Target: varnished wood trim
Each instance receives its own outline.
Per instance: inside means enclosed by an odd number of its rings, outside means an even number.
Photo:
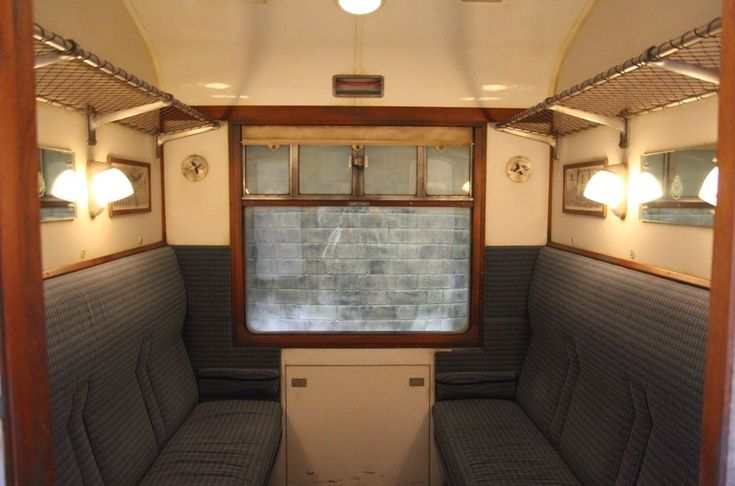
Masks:
[[[285,348],[348,348],[352,347],[367,348],[407,348],[455,347],[478,346],[479,334],[479,328],[473,326],[468,332],[459,334],[435,333],[310,333],[277,333],[259,334],[251,333],[243,326],[236,326],[236,345],[259,346],[273,346]]]
[[[652,265],[623,259],[599,253],[554,242],[550,242],[547,246],[581,255],[641,272],[674,281],[705,289],[710,289],[710,281],[706,279],[686,274],[673,271]]]
[[[472,212],[471,253],[471,272],[470,309],[471,325],[470,330],[475,346],[482,343],[482,323],[484,312],[484,273],[486,205],[486,188],[487,124],[474,128],[473,163],[473,171],[472,192],[474,206]]]
[[[0,177],[0,226],[2,233],[0,240],[0,367],[2,373],[2,439],[4,443],[4,478],[0,478],[0,483],[11,485],[53,485],[53,459],[43,297],[39,214],[40,208],[37,190],[38,159],[35,108],[34,54],[32,38],[32,2],[28,0],[0,0],[0,132],[0,146],[2,150],[2,169]]]
[[[161,241],[141,246],[99,257],[47,270],[43,272],[43,278],[48,279],[75,272],[113,261],[130,256],[166,246],[166,242]]]
[[[393,206],[398,207],[403,206],[426,207],[474,207],[474,203],[472,200],[432,199],[421,199],[411,200],[386,198],[380,199],[345,198],[323,199],[294,199],[275,198],[271,199],[242,199],[242,206],[288,206],[292,207],[301,206]]]
[[[230,236],[231,258],[231,305],[233,336],[233,341],[235,345],[245,342],[247,336],[243,334],[246,330],[244,325],[245,321],[245,300],[246,284],[244,276],[244,235],[242,193],[243,195],[243,164],[242,133],[241,126],[229,122],[229,181],[230,203]]]
[[[554,150],[553,147],[549,147],[549,164],[548,175],[549,179],[548,183],[547,206],[547,243],[552,242],[552,225],[553,203],[554,174],[554,162],[555,162],[553,154]]]
[[[724,0],[723,5],[719,108],[718,163],[720,172],[717,209],[715,216],[712,274],[712,289],[706,354],[699,478],[702,485],[725,485],[733,481],[728,475],[729,433],[731,421],[731,406],[733,359],[733,337],[735,333],[735,298],[733,285],[735,281],[735,139],[732,135],[732,128],[735,124],[735,0]]]
[[[211,118],[239,124],[270,125],[374,125],[431,126],[464,126],[500,122],[522,111],[522,109],[510,108],[445,108],[423,107],[394,107],[280,106],[198,106],[197,109]]]
[[[166,212],[165,185],[165,144],[160,147],[160,159],[159,163],[160,177],[161,205],[161,221],[162,241],[167,242]]]

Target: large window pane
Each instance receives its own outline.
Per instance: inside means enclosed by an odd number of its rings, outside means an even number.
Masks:
[[[289,194],[289,167],[290,147],[286,145],[271,147],[263,145],[252,145],[245,148],[245,174],[244,195],[278,195]]]
[[[427,147],[427,195],[470,195],[470,184],[469,179],[471,147],[448,147],[440,149],[433,147]]]
[[[244,216],[246,264],[246,311],[248,328],[253,332],[462,332],[467,328],[469,317],[470,255],[470,208],[385,207],[247,207]]]
[[[417,146],[366,146],[364,152],[369,164],[364,171],[364,193],[370,195],[415,195],[417,180]]]
[[[304,194],[352,194],[352,170],[349,164],[349,158],[353,152],[351,146],[328,145],[300,145],[299,150],[299,193]]]

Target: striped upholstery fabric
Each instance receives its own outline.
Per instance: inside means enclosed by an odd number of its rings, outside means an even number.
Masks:
[[[544,248],[539,253],[528,298],[528,312],[533,335],[519,378],[515,405],[538,430],[537,440],[554,449],[560,461],[568,466],[575,479],[563,484],[614,485],[692,485],[697,483],[704,358],[709,292],[559,250]],[[451,413],[463,415],[450,420],[442,418],[456,402],[438,402],[434,411],[436,437],[453,484],[560,484],[557,480],[529,482],[493,479],[496,468],[504,469],[504,461],[497,462],[499,448],[517,449],[527,433],[526,426],[518,425],[518,437],[498,444],[497,420],[487,415],[498,411],[498,400],[477,400],[464,411],[457,404]],[[545,469],[549,457],[529,455],[525,466],[529,475],[537,468]],[[470,461],[484,466],[468,466],[461,450],[479,450]],[[465,423],[484,430],[485,434],[474,433]],[[474,443],[485,441],[485,449]]]
[[[709,292],[547,247],[539,255],[529,298],[529,311],[535,342],[538,334],[544,341],[537,351],[531,348],[519,382],[518,402],[541,430],[552,430],[551,440],[558,441],[561,453],[580,479],[587,484],[639,484],[684,485],[697,483],[706,332]],[[556,380],[548,370],[553,366],[566,366],[566,380],[556,414],[544,409],[553,406],[548,402],[533,400],[541,388]],[[532,354],[557,355],[538,365],[532,358]],[[563,426],[555,427],[546,418],[564,415]]]
[[[469,398],[494,398],[513,399],[515,394],[516,373],[512,371],[467,371],[463,372],[445,372],[436,374],[436,401]]]
[[[205,403],[196,406],[166,447],[142,482],[145,486],[235,486],[267,484],[272,464],[278,448],[281,435],[281,409],[278,403],[263,401],[231,400]]]
[[[188,305],[183,335],[194,369],[199,370],[207,368],[238,368],[280,370],[280,349],[274,348],[234,346],[232,340],[230,261],[230,249],[226,246],[174,246],[185,284]],[[276,382],[272,388],[277,392],[271,399],[278,400],[280,386]]]
[[[45,281],[45,303],[53,433],[55,453],[55,483],[59,485],[137,485],[157,459],[161,449],[165,450],[199,408],[197,385],[181,335],[186,309],[184,283],[173,251],[169,248],[161,248]],[[221,420],[224,428],[231,428],[238,416],[226,413],[212,416],[212,421]],[[243,459],[237,466],[246,472],[251,465],[244,458],[252,455],[252,447],[243,447]],[[270,420],[280,421],[280,408]],[[280,424],[277,431],[269,428],[277,439],[280,435]]]
[[[437,443],[442,457],[452,459],[445,462],[447,478],[451,485],[461,486],[482,485],[526,486],[547,485],[572,485],[579,484],[558,453],[547,441],[515,402],[503,400],[479,400],[470,399],[438,402],[433,412]]]
[[[530,331],[527,314],[526,303],[533,270],[540,246],[519,246],[505,247],[494,246],[485,248],[484,319],[482,348],[458,349],[451,352],[436,353],[435,362],[437,375],[456,372],[495,371],[505,371],[516,372],[520,371],[528,346]],[[437,383],[437,391],[438,399],[459,397],[458,390],[444,391],[442,383]],[[476,394],[468,390],[470,396],[475,398]]]
[[[220,400],[232,398],[243,399],[256,399],[278,401],[280,382],[279,378],[280,372],[274,369],[235,369],[231,368],[221,369],[202,368],[198,373],[200,397],[202,401]]]

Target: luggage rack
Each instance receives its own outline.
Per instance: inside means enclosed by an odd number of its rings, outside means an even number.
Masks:
[[[219,123],[210,119],[203,114],[166,93],[87,51],[83,49],[72,40],[66,39],[35,24],[33,32],[35,56],[35,78],[36,100],[86,114],[88,118],[88,145],[96,144],[96,128],[108,123],[115,122],[141,132],[155,136],[159,148],[166,142],[219,128]]]
[[[558,157],[557,148],[558,138],[601,125],[612,127],[620,132],[620,148],[628,146],[628,120],[632,117],[649,113],[716,95],[719,89],[720,48],[721,44],[721,18],[716,18],[707,24],[660,45],[651,47],[638,56],[631,59],[550,98],[498,124],[495,129],[516,135],[548,143],[554,150],[554,157]]]

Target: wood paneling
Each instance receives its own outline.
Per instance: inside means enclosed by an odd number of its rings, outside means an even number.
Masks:
[[[53,483],[49,395],[42,285],[39,212],[40,208],[36,187],[38,162],[36,131],[31,0],[0,0],[0,135],[2,151],[2,169],[0,173],[0,298],[2,329],[0,356],[2,369],[3,425],[6,483],[20,485],[49,485]]]
[[[199,106],[195,108],[211,118],[240,124],[269,125],[355,125],[456,126],[464,126],[503,121],[523,110],[512,108],[435,108],[413,107],[381,107],[277,106]]]
[[[553,147],[549,147],[549,167],[548,171],[547,216],[547,243],[552,242],[552,224],[553,202],[553,186],[554,166],[555,160],[553,155],[554,151]]]
[[[165,241],[158,242],[134,248],[103,256],[48,270],[43,272],[43,278],[48,279],[71,273],[129,256],[166,246]]]
[[[727,458],[729,450],[730,404],[732,391],[733,341],[735,330],[735,297],[732,292],[735,281],[735,138],[732,133],[735,122],[735,0],[723,0],[722,23],[721,78],[719,105],[718,157],[719,175],[718,203],[715,218],[711,300],[705,372],[705,383],[702,416],[702,440],[700,462],[700,485],[724,485],[728,483]]]
[[[652,265],[623,259],[582,249],[553,242],[549,242],[548,246],[558,249],[578,254],[634,270],[682,283],[705,289],[710,289],[710,281],[702,278],[673,271]]]

